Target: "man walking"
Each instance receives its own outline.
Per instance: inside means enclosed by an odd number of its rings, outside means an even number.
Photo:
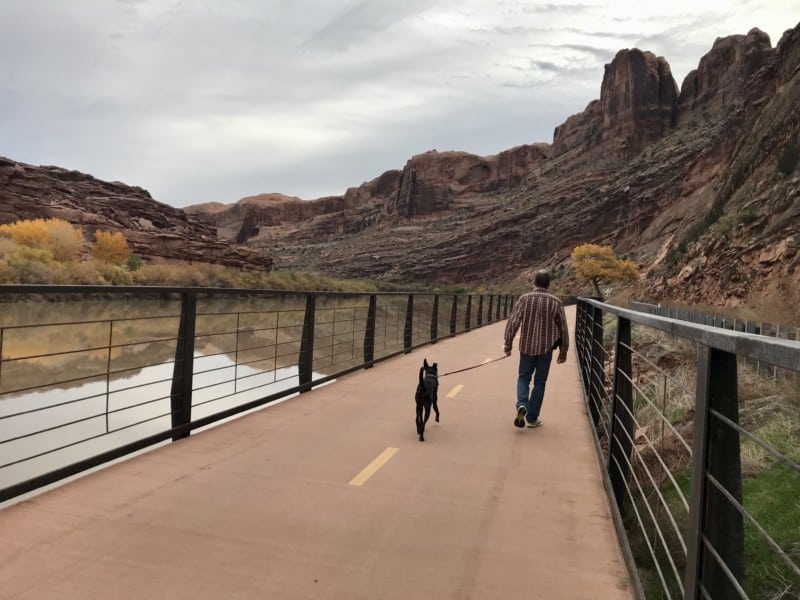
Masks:
[[[515,335],[520,330],[519,348],[520,358],[518,373],[515,426],[521,428],[526,426],[533,428],[541,426],[540,414],[547,380],[554,350],[559,347],[558,364],[565,363],[569,346],[568,328],[563,303],[558,298],[547,292],[550,284],[550,273],[541,269],[535,273],[534,280],[535,289],[519,298],[512,311],[506,325],[504,337],[504,351],[506,356],[510,356]],[[530,382],[533,377],[533,387],[531,391]]]

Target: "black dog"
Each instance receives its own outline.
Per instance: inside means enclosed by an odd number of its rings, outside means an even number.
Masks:
[[[437,400],[438,386],[438,366],[434,361],[433,365],[428,365],[427,359],[424,359],[423,365],[420,369],[419,374],[419,382],[417,387],[415,396],[416,406],[416,421],[417,431],[420,441],[424,441],[424,433],[425,425],[429,419],[432,407],[435,413],[435,420],[439,422],[439,412]]]

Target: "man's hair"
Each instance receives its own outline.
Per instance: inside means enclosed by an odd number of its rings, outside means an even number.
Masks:
[[[545,270],[540,270],[535,273],[534,279],[534,283],[536,287],[540,287],[545,289],[549,288],[550,282],[550,273]]]

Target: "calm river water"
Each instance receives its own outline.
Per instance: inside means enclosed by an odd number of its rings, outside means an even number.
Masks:
[[[146,367],[128,377],[109,380],[99,379],[71,388],[55,388],[0,397],[0,489],[77,461],[165,430],[171,427],[170,403],[173,363],[169,362]],[[236,364],[226,355],[205,356],[198,354],[195,358],[195,374],[193,378],[192,418],[197,419],[297,386],[298,372],[295,366],[266,371]]]

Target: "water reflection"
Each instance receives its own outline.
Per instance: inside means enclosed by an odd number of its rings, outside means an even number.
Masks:
[[[145,367],[126,377],[97,377],[68,389],[52,387],[37,391],[0,395],[0,489],[171,428],[170,399],[174,362],[167,361],[156,365]],[[195,354],[192,401],[192,420],[202,418],[297,386],[299,382],[297,366],[264,370],[236,363],[223,353],[209,356]]]

